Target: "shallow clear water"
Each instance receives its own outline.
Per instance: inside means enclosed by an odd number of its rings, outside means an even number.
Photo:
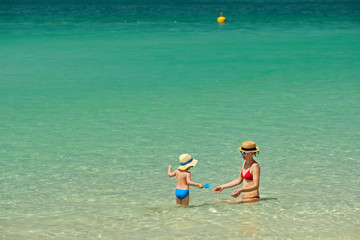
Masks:
[[[359,174],[357,170],[359,141],[360,57],[359,4],[355,1],[311,1],[304,3],[297,1],[216,2],[206,0],[194,3],[190,1],[156,2],[110,1],[100,4],[93,1],[56,3],[39,1],[21,2],[0,1],[0,171],[0,236],[4,239],[173,239],[179,238],[202,239],[275,239],[359,239]],[[214,186],[236,179],[241,169],[241,160],[237,148],[245,140],[255,140],[261,150],[258,160],[261,167],[260,203],[229,205],[217,203],[229,197],[233,189],[228,189],[219,195],[212,192]],[[167,177],[167,165],[177,166],[179,154],[187,152],[200,161],[192,171],[192,181],[212,184],[210,189],[191,188],[190,207],[177,207],[174,198],[175,179]],[[223,26],[215,23],[220,10],[229,19]]]

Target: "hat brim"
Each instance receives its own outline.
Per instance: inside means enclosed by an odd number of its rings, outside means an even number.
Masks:
[[[247,150],[242,148],[242,146],[241,146],[237,148],[239,149],[238,150],[245,152],[258,152],[259,150],[259,149],[257,146],[255,150]]]
[[[185,170],[189,167],[195,166],[197,164],[198,160],[194,159],[193,158],[193,162],[192,160],[189,164],[183,165],[178,167],[179,170]]]

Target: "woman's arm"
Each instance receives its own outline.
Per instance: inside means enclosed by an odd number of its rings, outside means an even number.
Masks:
[[[223,185],[219,186],[214,189],[214,192],[219,193],[224,189],[226,188],[230,188],[238,185],[242,183],[243,182],[243,178],[241,177],[241,173],[240,173],[238,178],[234,180],[233,181]]]
[[[169,165],[168,170],[168,176],[170,177],[174,177],[176,174],[176,170],[173,172],[171,172],[172,165]]]
[[[253,169],[253,174],[252,172],[253,178],[253,183],[252,185],[248,187],[235,190],[231,196],[236,198],[237,197],[239,196],[241,192],[250,192],[255,190],[259,188],[260,170],[260,166],[257,164],[252,167]]]
[[[228,183],[221,186],[225,189],[226,188],[230,188],[238,185],[242,183],[243,181],[243,177],[242,179],[241,174],[239,174],[239,177],[231,182]]]
[[[191,179],[191,173],[189,172],[186,176],[186,181],[188,185],[192,186],[196,186],[200,188],[203,188],[203,185],[198,183],[192,182]]]

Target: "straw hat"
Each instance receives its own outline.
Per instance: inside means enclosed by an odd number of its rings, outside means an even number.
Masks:
[[[257,147],[255,142],[249,141],[244,141],[240,147],[238,147],[238,150],[245,152],[258,152],[259,150],[259,148]]]
[[[191,155],[190,155],[186,153],[187,154],[183,154],[179,156],[180,167],[179,165],[178,169],[181,170],[185,170],[189,167],[194,166],[197,164],[198,160],[192,158]]]

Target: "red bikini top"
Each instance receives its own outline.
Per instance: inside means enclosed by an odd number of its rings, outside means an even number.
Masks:
[[[241,172],[241,177],[247,180],[253,180],[253,176],[250,172],[251,166],[255,163],[253,162],[249,168],[245,175],[243,175],[244,167]]]

